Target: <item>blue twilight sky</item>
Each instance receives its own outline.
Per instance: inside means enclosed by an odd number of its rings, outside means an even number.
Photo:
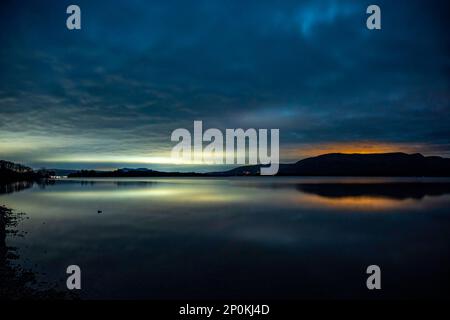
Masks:
[[[450,72],[449,1],[358,1],[354,0],[238,1],[137,1],[45,1],[2,1],[0,15],[0,158],[37,166],[64,168],[111,168],[128,166],[170,169],[171,131],[183,127],[192,130],[194,120],[203,120],[205,128],[280,128],[281,160],[288,162],[326,152],[377,152],[394,151],[417,152],[429,155],[450,156]],[[82,30],[69,32],[66,27],[66,7],[70,4],[80,5],[82,13]],[[377,3],[382,9],[382,31],[366,30],[366,7]]]

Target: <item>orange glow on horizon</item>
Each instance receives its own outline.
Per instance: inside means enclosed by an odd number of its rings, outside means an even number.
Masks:
[[[359,154],[393,153],[393,152],[416,153],[427,153],[428,149],[427,146],[416,144],[389,143],[372,141],[361,141],[357,142],[344,142],[330,143],[310,144],[306,144],[299,146],[287,147],[283,148],[283,156],[286,158],[299,160],[304,158],[317,156],[330,153]]]

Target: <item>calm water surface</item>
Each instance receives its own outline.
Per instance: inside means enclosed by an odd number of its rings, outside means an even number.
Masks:
[[[26,188],[3,188],[0,203],[29,217],[18,225],[24,236],[7,238],[7,244],[19,248],[20,258],[16,263],[39,272],[39,279],[65,287],[66,267],[72,264],[80,265],[82,272],[81,298],[157,298],[161,299],[226,298],[385,298],[450,297],[450,180],[442,179],[342,178],[256,178],[192,179],[174,178],[132,179],[59,180],[50,185],[33,185]],[[382,291],[369,293],[365,286],[367,265],[378,264],[382,270]]]

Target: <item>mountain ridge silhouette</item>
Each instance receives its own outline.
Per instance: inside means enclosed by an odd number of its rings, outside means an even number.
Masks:
[[[417,177],[450,177],[450,159],[437,156],[424,156],[420,153],[410,154],[399,152],[392,153],[380,153],[364,154],[354,153],[350,154],[342,153],[330,153],[308,158],[289,164],[280,164],[279,171],[276,176],[371,176],[404,177],[408,176]],[[126,168],[113,171],[105,171],[83,170],[70,174],[69,177],[155,177],[159,176],[164,177],[196,177],[194,176],[209,177],[242,176],[259,176],[262,165],[247,165],[224,171],[204,173],[190,172],[165,172],[142,168],[138,169],[132,169]]]
[[[436,156],[432,156],[426,157],[419,153],[412,154],[408,154],[400,152],[392,153],[375,153],[367,154],[353,153],[349,154],[345,153],[330,153],[304,159],[291,164],[281,164],[277,175],[280,176],[417,176],[446,177],[450,177],[450,159]],[[228,171],[211,173],[224,176],[259,175],[261,165],[254,165],[252,166],[243,166]]]

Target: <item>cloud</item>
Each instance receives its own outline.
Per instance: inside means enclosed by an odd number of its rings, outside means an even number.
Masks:
[[[78,1],[82,11],[82,30],[72,33],[65,28],[65,3],[52,1],[8,2],[0,14],[0,39],[3,44],[0,56],[0,149],[2,158],[29,162],[53,159],[90,159],[98,154],[104,159],[116,155],[121,157],[162,159],[171,147],[170,132],[179,127],[191,128],[194,120],[203,120],[206,127],[230,128],[241,127],[280,127],[281,147],[297,149],[308,144],[323,145],[339,145],[370,141],[399,146],[423,146],[424,152],[449,154],[449,97],[450,45],[447,33],[449,21],[443,16],[449,5],[444,1],[378,1],[382,11],[383,31],[371,32],[365,28],[366,4],[360,1],[236,1],[134,1],[130,2]]]

